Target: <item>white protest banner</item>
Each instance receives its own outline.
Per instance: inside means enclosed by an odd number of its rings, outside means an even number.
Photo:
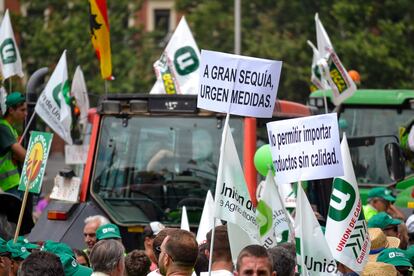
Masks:
[[[335,105],[338,105],[353,94],[357,89],[355,84],[345,69],[336,53],[324,27],[319,19],[318,14],[316,14],[315,17],[316,28],[317,38],[317,43],[318,49],[321,59],[318,63],[321,70],[322,75],[324,75],[329,84],[332,89],[334,97],[333,101]]]
[[[39,97],[35,107],[35,111],[43,120],[47,124],[68,144],[72,144],[72,140],[70,131],[72,120],[70,101],[70,96],[66,56],[66,51],[65,49],[45,88]]]
[[[289,183],[302,180],[309,180],[334,177],[343,175],[343,171],[337,117],[336,113],[305,117],[294,119],[276,121],[267,123],[268,134],[277,183]]]
[[[182,209],[181,224],[180,229],[188,231],[190,231],[189,223],[186,208],[187,207],[183,206]]]
[[[210,190],[208,190],[203,209],[197,233],[196,239],[199,245],[205,242],[207,233],[213,228],[214,222],[214,200]],[[222,225],[221,224],[220,220],[216,220],[216,226]]]
[[[159,60],[154,63],[154,67],[157,77],[156,82],[150,92],[150,94],[197,94],[197,87],[199,79],[200,51],[194,39],[190,29],[186,21],[184,16],[183,16],[169,42]]]
[[[258,202],[256,210],[257,220],[259,227],[259,232],[261,244],[267,249],[271,248],[277,245],[278,242],[284,241],[288,241],[289,231],[294,228],[290,225],[290,221],[287,215],[287,212],[284,206],[276,184],[273,178],[273,174],[271,170],[268,171],[264,185],[261,197]]]
[[[215,193],[215,217],[221,219],[231,222],[236,224],[253,237],[257,238],[258,232],[258,228],[256,220],[255,209],[251,200],[235,145],[228,122],[229,115],[227,115],[226,122],[223,130],[221,150]]]
[[[341,145],[342,156],[345,175],[334,179],[330,204],[327,220],[325,236],[327,240],[334,258],[351,269],[356,272],[361,272],[368,260],[370,248],[370,240],[368,232],[367,223],[364,218],[360,196],[347,141],[345,133]]]
[[[17,75],[22,78],[24,74],[22,70],[22,63],[20,55],[19,50],[16,43],[13,31],[8,10],[7,9],[3,19],[0,28],[0,64],[2,73],[4,80],[12,76]]]
[[[300,275],[318,276],[321,275],[336,275],[337,270],[336,263],[330,251],[329,247],[314,213],[305,193],[300,183],[299,182],[297,192],[297,204],[295,220],[295,235],[296,245],[297,261]]]
[[[200,80],[198,98],[198,107],[209,110],[245,116],[260,117],[272,117],[280,77],[282,62],[278,61],[255,58],[211,51],[201,50]]]

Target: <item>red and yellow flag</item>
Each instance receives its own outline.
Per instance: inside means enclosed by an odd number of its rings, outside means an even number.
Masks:
[[[103,79],[113,80],[112,73],[111,53],[110,42],[110,31],[109,22],[107,14],[107,9],[106,0],[89,0],[90,8],[90,28],[91,40],[97,56],[100,62],[101,74]]]

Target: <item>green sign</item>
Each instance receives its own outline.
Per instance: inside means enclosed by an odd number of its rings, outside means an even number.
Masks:
[[[50,133],[33,131],[31,134],[29,144],[26,155],[24,163],[20,180],[19,189],[21,191],[26,191],[26,185],[30,185],[30,189],[29,192],[38,194],[41,190],[41,186],[45,170],[50,148],[53,136],[54,135]]]

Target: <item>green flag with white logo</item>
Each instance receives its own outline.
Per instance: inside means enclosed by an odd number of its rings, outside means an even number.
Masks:
[[[342,263],[356,272],[361,272],[368,260],[370,248],[370,240],[367,229],[367,225],[364,216],[357,183],[352,163],[348,145],[345,133],[341,143],[341,149],[345,176],[334,178],[329,210],[328,215],[325,235],[332,253],[336,260]]]
[[[154,67],[157,77],[156,82],[150,92],[150,94],[197,94],[198,90],[200,57],[200,52],[189,27],[184,17],[182,17],[175,31],[160,58],[154,63]]]

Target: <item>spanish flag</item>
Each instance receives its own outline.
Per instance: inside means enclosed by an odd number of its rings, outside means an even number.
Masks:
[[[109,22],[107,14],[107,9],[106,0],[89,0],[90,8],[90,28],[91,40],[97,56],[100,62],[101,74],[103,79],[111,80],[113,79],[112,72],[111,54],[110,41],[110,31]]]

